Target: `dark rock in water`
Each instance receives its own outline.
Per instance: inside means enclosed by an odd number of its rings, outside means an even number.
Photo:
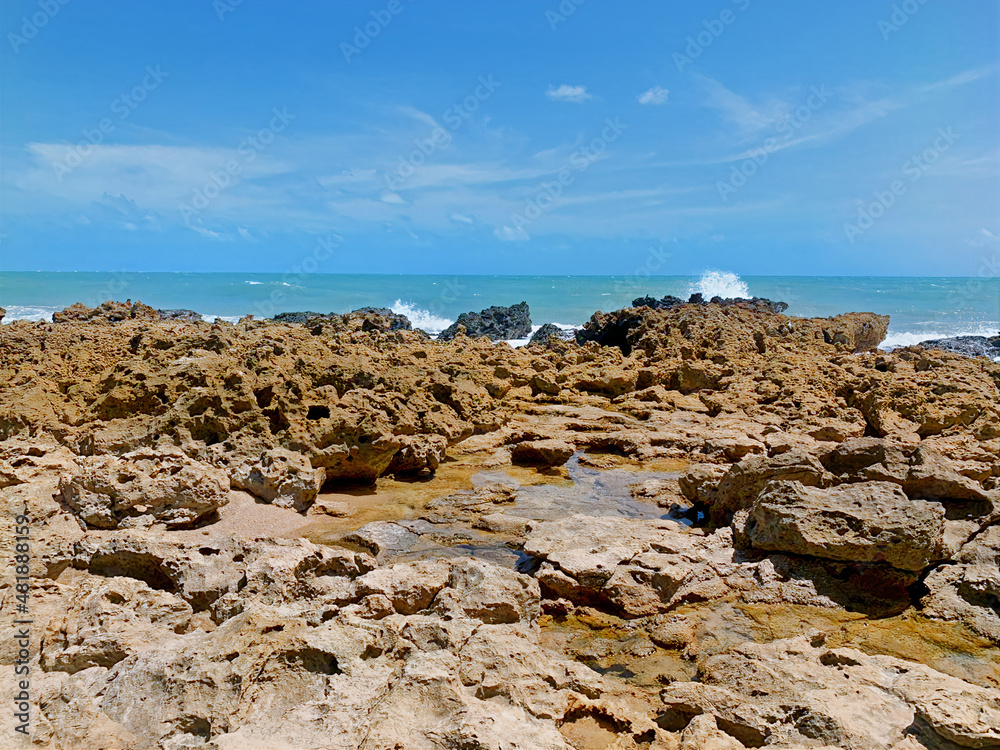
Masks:
[[[928,349],[937,349],[972,357],[983,356],[993,358],[1000,357],[1000,332],[994,337],[972,336],[962,336],[932,340],[921,341],[919,346]]]
[[[543,324],[531,337],[530,343],[534,343],[547,344],[551,338],[555,337],[561,340],[568,340],[573,338],[573,334],[562,329],[555,325],[550,323]]]
[[[714,304],[726,307],[731,306],[736,306],[761,312],[783,313],[788,307],[787,303],[774,301],[763,298],[722,298],[716,295],[707,303],[701,293],[693,293],[688,300],[687,304]],[[659,300],[647,294],[645,297],[634,299],[631,307],[646,307],[656,309],[668,309],[685,304],[683,299],[670,295],[665,296]]]
[[[313,319],[322,318],[329,319],[332,315],[309,311],[304,312],[285,312],[276,314],[272,319],[276,322],[287,323],[306,323]]]
[[[655,309],[663,309],[678,306],[684,304],[684,300],[680,298],[670,295],[665,296],[660,300],[648,295],[647,296],[633,300],[632,307],[647,307]]]
[[[4,308],[0,307],[0,321],[1,323],[6,314],[6,310]]]
[[[309,311],[299,312],[285,312],[275,315],[273,321],[281,323],[298,323],[311,326],[331,325],[335,330],[359,329],[364,332],[383,331],[412,330],[412,325],[408,318],[387,308],[364,307],[342,315],[335,313],[321,313]]]
[[[509,307],[494,306],[478,313],[472,312],[462,313],[455,323],[438,336],[438,340],[452,340],[459,332],[459,327],[464,326],[466,335],[473,337],[485,336],[495,341],[527,338],[531,333],[531,324],[528,303],[523,302]]]
[[[202,315],[192,310],[186,309],[158,309],[157,312],[161,321],[179,321],[195,323],[204,321]]]
[[[710,304],[716,304],[726,307],[735,306],[753,310],[759,312],[768,312],[778,314],[784,313],[788,307],[787,303],[778,301],[774,301],[764,298],[755,297],[750,299],[744,298],[723,298],[716,296],[711,299]]]

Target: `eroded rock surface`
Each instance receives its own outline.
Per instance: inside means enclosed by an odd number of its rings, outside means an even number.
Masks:
[[[863,312],[812,320],[791,317],[767,301],[640,300],[631,309],[597,314],[576,342],[558,339],[516,350],[485,336],[433,342],[384,310],[211,323],[130,302],[68,308],[48,323],[13,322],[0,328],[0,543],[5,552],[0,601],[15,601],[15,515],[27,512],[31,525],[32,697],[34,745],[43,748],[634,748],[849,747],[900,750],[996,747],[1000,692],[1000,365],[919,347],[878,353],[887,320]],[[15,655],[10,640],[0,643],[0,680],[12,681]]]
[[[188,526],[215,512],[229,501],[229,482],[225,472],[187,457],[182,452],[140,449],[118,456],[82,457],[76,461],[79,467],[61,477],[59,486],[61,499],[74,510],[80,519],[90,527],[102,529],[116,528],[124,523],[141,519],[162,523],[169,527]]]
[[[681,728],[697,716],[714,716],[717,727],[744,746],[815,747],[1000,747],[1000,695],[995,691],[975,686],[912,662],[883,656],[870,656],[854,649],[828,649],[823,646],[823,636],[819,633],[806,637],[742,646],[727,654],[710,658],[699,671],[699,682],[675,683],[660,694],[666,710],[659,720],[661,726]]]

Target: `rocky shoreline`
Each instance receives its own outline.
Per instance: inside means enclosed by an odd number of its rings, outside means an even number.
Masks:
[[[989,337],[981,336],[961,336],[941,339],[922,341],[919,345],[924,348],[931,349],[939,349],[968,356],[979,357],[989,357],[994,360],[1000,357],[1000,333],[996,336]]]
[[[201,322],[184,311],[158,311],[136,302],[72,307],[45,323],[14,322],[0,327],[0,496],[5,501],[3,610],[16,600],[16,515],[30,518],[32,746],[43,748],[726,748],[997,748],[1000,738],[1000,365],[927,346],[879,352],[889,318],[861,312],[823,319],[795,318],[770,300],[657,300],[649,296],[624,310],[595,314],[573,341],[548,332],[520,350],[498,341],[509,324],[530,330],[527,306],[471,314],[438,342],[387,309],[341,314],[296,313],[271,321]],[[8,639],[0,652],[4,685],[15,685],[16,646]],[[16,736],[8,713],[3,737]]]

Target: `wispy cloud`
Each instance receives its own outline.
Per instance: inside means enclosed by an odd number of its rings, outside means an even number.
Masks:
[[[290,135],[257,156],[186,226],[182,224],[177,204],[190,202],[237,153],[235,149],[208,145],[99,145],[80,167],[58,182],[51,163],[65,157],[66,143],[29,143],[5,169],[4,184],[23,215],[79,217],[79,221],[137,231],[166,231],[175,227],[220,242],[269,242],[281,231],[327,231],[331,224],[345,232],[418,238],[428,243],[442,237],[517,243],[555,237],[570,239],[635,237],[702,229],[710,236],[727,217],[782,215],[795,196],[794,175],[760,200],[720,205],[714,186],[721,170],[707,166],[744,159],[777,131],[777,126],[809,98],[808,88],[737,93],[714,79],[700,77],[691,91],[679,89],[678,98],[692,93],[702,100],[696,148],[664,140],[622,143],[599,154],[589,152],[593,128],[584,123],[568,137],[563,128],[534,138],[509,126],[499,128],[468,120],[447,150],[423,161],[403,186],[387,192],[384,174],[439,122],[423,109],[395,104],[378,108],[371,120],[336,134]],[[839,83],[829,104],[814,112],[807,126],[779,139],[775,150],[826,145],[871,122],[919,102],[936,101],[946,89],[971,83],[990,71],[968,71],[928,84],[891,87],[883,83]],[[550,209],[527,229],[513,225],[511,219],[544,184],[553,184],[570,160],[584,153],[590,165],[585,180],[562,191]],[[983,175],[996,174],[998,154],[979,149],[942,168]],[[562,85],[547,92],[552,101],[580,102],[596,98],[583,86]],[[633,99],[633,106],[663,105],[670,95],[666,88],[654,86]]]
[[[939,81],[905,88],[892,93],[885,92],[885,86],[874,87],[864,83],[843,85],[833,90],[834,106],[815,115],[809,129],[803,128],[801,135],[780,139],[768,149],[770,153],[806,145],[817,146],[828,144],[893,113],[926,101],[929,95],[976,81],[997,68],[986,68],[959,73]],[[779,129],[791,136],[796,132],[790,128],[778,128],[782,124],[793,120],[795,108],[802,103],[792,98],[787,102],[772,96],[766,105],[758,104],[729,90],[717,81],[701,76],[710,94],[708,104],[724,113],[726,120],[734,124],[745,142],[758,143],[764,134],[776,135]],[[761,148],[757,145],[728,155],[703,160],[703,163],[725,163],[739,161],[752,157]]]
[[[647,105],[661,105],[666,103],[668,99],[669,91],[659,86],[654,86],[649,89],[638,96],[637,99],[640,104]]]
[[[504,225],[495,228],[493,233],[496,238],[506,242],[528,241],[531,237],[523,227],[512,227],[508,225]]]
[[[721,113],[726,120],[735,125],[740,135],[746,138],[766,128],[771,127],[793,110],[794,105],[790,102],[771,96],[766,101],[754,102],[747,97],[737,94],[715,79],[705,76],[699,75],[695,77],[701,84],[706,96],[705,104]]]
[[[562,84],[557,87],[550,87],[547,92],[547,96],[554,101],[581,103],[594,97],[587,90],[585,86],[579,85],[574,85]]]

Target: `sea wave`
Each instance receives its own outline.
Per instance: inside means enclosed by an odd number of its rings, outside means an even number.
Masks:
[[[53,312],[63,309],[62,307],[34,306],[28,306],[10,305],[5,308],[6,312],[3,322],[8,323],[18,320],[37,321],[49,321]]]
[[[707,301],[716,296],[726,299],[733,298],[750,298],[751,294],[747,285],[738,274],[732,272],[715,270],[707,270],[698,281],[690,285],[689,294],[701,293]]]
[[[413,327],[421,329],[432,335],[436,335],[452,325],[454,321],[434,314],[427,310],[421,309],[411,302],[407,302],[397,299],[391,307],[393,312],[404,315],[409,319]]]
[[[306,287],[282,281],[269,281],[265,282],[246,280],[242,283],[246,285],[274,285],[300,289],[305,289]]]

